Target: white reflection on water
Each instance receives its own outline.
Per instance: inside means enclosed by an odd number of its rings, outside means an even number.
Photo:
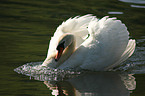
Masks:
[[[145,8],[145,6],[137,5],[131,5],[131,7],[140,8]]]
[[[145,4],[145,0],[119,0],[119,1],[131,3],[141,4]]]
[[[123,12],[108,12],[108,14],[123,14]]]
[[[51,91],[52,89],[52,95],[58,96],[65,96],[63,95],[70,96],[129,96],[131,91],[129,90],[134,90],[136,87],[136,83],[135,79],[131,74],[127,75],[123,75],[116,73],[104,72],[100,72],[96,73],[90,72],[91,73],[80,74],[80,75],[73,78],[68,79],[63,81],[44,81],[44,83]]]
[[[145,8],[145,6],[141,5],[133,5],[135,4],[145,4],[145,0],[119,0],[119,1],[131,3],[135,3],[132,5],[130,5],[131,7],[138,8]]]

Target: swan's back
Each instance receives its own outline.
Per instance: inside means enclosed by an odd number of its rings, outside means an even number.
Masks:
[[[120,20],[116,20],[116,18],[111,18],[105,17],[98,21],[96,20],[91,21],[88,27],[88,29],[91,35],[90,37],[92,40],[87,39],[89,40],[83,43],[84,46],[89,48],[89,49],[86,56],[87,56],[82,65],[81,66],[82,69],[97,70],[105,70],[108,66],[115,65],[112,67],[116,66],[122,62],[119,62],[119,61],[122,57],[122,55],[125,51],[125,50],[128,52],[131,54],[133,53],[134,50],[132,50],[132,52],[129,52],[131,50],[126,50],[129,40],[129,34],[126,27]],[[127,55],[125,58],[126,59],[131,55]],[[135,43],[136,42],[133,42],[133,46]],[[131,49],[135,49],[135,46],[134,48]],[[88,43],[89,41],[89,45]],[[123,59],[122,61],[124,61]]]

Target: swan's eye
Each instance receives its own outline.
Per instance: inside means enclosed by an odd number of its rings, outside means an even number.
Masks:
[[[86,38],[87,40],[90,36],[90,35],[89,33]]]
[[[57,48],[55,49],[60,50],[60,48],[63,48],[64,50],[64,45],[65,41],[61,43],[57,46]]]

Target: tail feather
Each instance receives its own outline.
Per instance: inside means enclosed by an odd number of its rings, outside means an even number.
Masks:
[[[99,20],[95,19],[94,17],[90,23],[89,22],[88,30],[90,34],[89,38],[84,42],[83,43],[84,46],[89,48],[88,55],[87,59],[84,60],[84,64],[82,64],[81,68],[85,69],[94,70],[103,70],[107,67],[110,66],[115,63],[119,60],[126,49],[128,44],[129,38],[129,32],[127,31],[127,27],[121,21],[116,19],[117,18],[110,18],[107,16],[106,16]],[[92,57],[96,57],[97,58],[92,58]]]
[[[121,57],[117,62],[110,66],[106,68],[106,70],[110,69],[120,64],[124,61],[126,60],[134,53],[136,44],[135,41],[135,40],[130,39],[127,46],[125,51],[124,52],[121,56]]]

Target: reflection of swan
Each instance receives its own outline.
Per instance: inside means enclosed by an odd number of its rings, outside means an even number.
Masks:
[[[122,75],[115,73],[111,73],[105,72],[107,73],[101,72],[99,73],[90,73],[84,74],[74,78],[69,79],[65,81],[45,81],[44,84],[45,84],[50,88],[48,89],[52,90],[52,94],[56,96],[130,96],[130,89],[134,90],[136,86],[135,80],[133,76],[131,75]],[[66,94],[64,95],[59,95],[61,94]],[[128,78],[130,79],[127,79]]]
[[[47,57],[43,63],[42,65],[56,68],[65,69],[83,69],[100,71],[101,70],[108,70],[108,69],[118,65],[122,62],[124,61],[133,54],[135,47],[135,40],[128,40],[129,36],[127,35],[129,34],[126,27],[120,20],[116,20],[116,18],[108,18],[107,16],[99,20],[94,16],[88,15],[84,15],[86,16],[71,18],[67,20],[68,21],[61,23],[63,24],[59,26],[51,39],[50,43]]]

